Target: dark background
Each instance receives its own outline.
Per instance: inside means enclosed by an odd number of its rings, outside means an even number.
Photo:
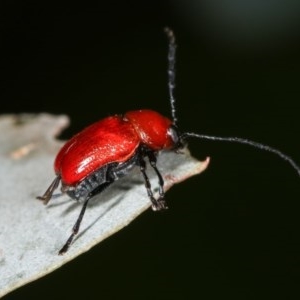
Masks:
[[[169,116],[166,68],[167,41],[162,28],[167,25],[174,29],[178,40],[177,83],[176,96],[180,129],[223,136],[239,136],[259,141],[276,147],[289,154],[299,163],[300,93],[299,77],[300,65],[300,5],[295,1],[235,1],[231,0],[165,1],[107,1],[74,3],[63,1],[0,1],[0,113],[43,112],[69,115],[72,121],[70,128],[61,136],[65,139],[92,122],[115,113],[122,113],[132,109],[151,108]],[[192,153],[200,159],[208,155],[212,158],[211,165],[205,173],[174,187],[166,195],[170,208],[166,213],[156,214],[149,210],[124,229],[83,255],[49,275],[9,294],[5,299],[67,299],[115,299],[119,298],[166,299],[272,299],[277,296],[282,299],[299,298],[299,291],[292,289],[297,286],[300,267],[299,216],[300,180],[294,170],[276,156],[241,145],[192,140],[190,146]]]

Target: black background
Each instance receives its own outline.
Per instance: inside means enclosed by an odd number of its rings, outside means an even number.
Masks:
[[[169,116],[166,68],[167,41],[162,28],[167,25],[173,28],[178,39],[177,84],[176,95],[180,130],[224,136],[239,136],[263,142],[278,148],[287,153],[300,163],[299,120],[300,27],[297,20],[300,9],[288,1],[276,11],[273,5],[263,10],[256,8],[257,16],[244,7],[244,15],[236,10],[230,11],[225,19],[221,13],[222,3],[228,5],[231,1],[192,1],[164,1],[107,1],[74,3],[63,1],[1,1],[0,18],[0,106],[0,113],[45,112],[70,115],[72,122],[61,138],[67,138],[88,124],[112,114],[140,108],[151,108]],[[211,165],[206,172],[175,187],[166,194],[170,209],[161,215],[149,210],[124,229],[83,255],[49,275],[9,294],[5,299],[67,299],[115,299],[119,298],[166,299],[264,299],[297,297],[293,288],[297,286],[300,267],[299,215],[300,179],[292,168],[275,156],[241,145],[190,140],[192,154],[200,159],[208,155],[212,158]]]

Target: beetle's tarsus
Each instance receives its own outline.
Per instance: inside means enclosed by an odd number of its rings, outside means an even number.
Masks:
[[[67,241],[64,245],[60,250],[58,253],[58,255],[62,255],[66,253],[67,252],[69,248],[76,233],[74,232],[73,232],[70,237],[69,237]]]
[[[37,196],[36,199],[41,200],[45,206],[48,202],[49,202],[50,198],[44,195],[42,196]]]
[[[36,199],[43,201],[43,202],[45,205],[48,204],[48,203],[52,197],[53,193],[57,188],[61,179],[60,175],[59,175],[55,177],[55,178],[46,191],[43,196],[37,196]]]
[[[152,210],[155,211],[160,211],[168,209],[168,206],[166,202],[163,198],[159,198],[158,200],[155,200],[155,202],[152,202]]]

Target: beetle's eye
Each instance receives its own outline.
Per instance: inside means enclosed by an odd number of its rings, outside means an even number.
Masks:
[[[175,125],[171,125],[168,130],[168,134],[171,138],[175,146],[176,145],[179,143],[179,136],[177,128]]]

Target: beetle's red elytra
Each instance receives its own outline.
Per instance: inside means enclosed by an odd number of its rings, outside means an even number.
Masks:
[[[144,180],[147,193],[152,205],[153,210],[162,210],[168,208],[164,198],[164,180],[156,165],[157,153],[162,150],[176,151],[184,145],[187,138],[194,137],[207,140],[233,142],[249,145],[256,148],[274,153],[286,161],[300,174],[300,168],[290,157],[278,150],[269,146],[246,139],[235,137],[223,137],[203,135],[191,132],[180,133],[177,128],[177,123],[174,92],[175,84],[175,62],[176,46],[174,32],[167,27],[165,31],[169,40],[168,63],[168,82],[172,119],[163,116],[157,112],[146,109],[127,112],[123,115],[118,115],[107,117],[87,127],[65,143],[57,155],[54,164],[55,178],[43,196],[36,197],[46,205],[61,182],[61,191],[68,194],[72,199],[83,200],[83,206],[75,223],[71,234],[65,244],[58,253],[63,255],[69,248],[75,236],[78,232],[89,200],[94,196],[100,193],[115,181],[124,176],[134,167],[138,165]],[[146,171],[146,157],[148,159],[158,178],[159,192],[159,197],[155,199]]]

